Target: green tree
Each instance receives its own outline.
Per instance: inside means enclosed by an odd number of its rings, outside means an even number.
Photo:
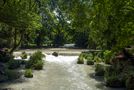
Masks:
[[[41,27],[40,18],[41,20],[41,18],[38,12],[38,4],[33,0],[24,0],[26,1],[18,0],[14,0],[10,1],[6,0],[3,0],[3,3],[0,10],[0,21],[2,25],[5,24],[6,24],[8,29],[6,30],[9,34],[9,30],[8,32],[9,29],[12,31],[10,35],[12,36],[12,40],[11,40],[13,44],[12,45],[10,52],[12,53],[21,43],[21,42],[23,39],[25,33],[30,30],[34,30]]]

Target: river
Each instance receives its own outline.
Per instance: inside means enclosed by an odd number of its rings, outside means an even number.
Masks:
[[[105,87],[105,86],[103,83],[103,79],[94,76],[94,68],[93,66],[81,65],[76,64],[78,56],[61,56],[55,57],[51,55],[46,55],[46,58],[44,58],[45,62],[44,69],[39,71],[34,71],[34,77],[30,79],[22,77],[22,79],[11,82],[2,83],[1,82],[0,87],[5,88],[11,88],[14,90],[124,90],[122,89],[114,89]]]

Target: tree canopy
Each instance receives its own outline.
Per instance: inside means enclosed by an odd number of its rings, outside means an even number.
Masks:
[[[119,50],[128,46],[129,46],[133,45],[134,25],[134,15],[133,17],[134,11],[134,1],[132,0],[119,0],[121,1],[113,0],[59,0],[6,0],[1,0],[0,5],[0,29],[1,35],[0,39],[3,39],[3,43],[10,40],[11,41],[9,46],[14,47],[13,51],[21,43],[22,45],[35,44],[38,46],[46,45],[60,46],[66,43],[74,43],[79,47],[99,49],[108,49]],[[9,35],[9,37],[5,37],[4,35]]]

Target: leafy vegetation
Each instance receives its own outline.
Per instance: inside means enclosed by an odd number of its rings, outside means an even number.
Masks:
[[[84,64],[84,59],[81,55],[78,59],[77,64]]]
[[[107,64],[111,64],[113,62],[110,60],[114,59],[112,57],[113,54],[112,51],[107,50],[103,52],[104,54],[104,62]]]
[[[126,86],[127,90],[133,90],[134,88],[134,78],[133,74],[130,76],[129,77],[126,81]]]
[[[3,49],[4,50],[0,50],[0,62],[6,63],[14,58],[13,57],[13,56],[8,53],[10,52],[8,52]]]
[[[26,52],[22,52],[21,57],[23,59],[27,59],[27,53]]]
[[[24,76],[28,78],[32,78],[33,76],[32,70],[30,69],[26,69],[24,75]]]
[[[33,65],[33,68],[36,70],[42,70],[43,68],[44,62],[43,61],[39,61]]]
[[[79,55],[78,62],[79,63],[83,64],[84,62],[85,60],[87,63],[87,65],[94,65],[94,63],[99,63],[103,62],[103,59],[99,57],[98,53],[90,52],[83,52]],[[81,63],[82,61],[83,63]]]
[[[21,61],[17,60],[10,60],[8,63],[8,68],[11,69],[16,69],[20,67],[21,63]]]
[[[117,69],[115,70],[113,66],[106,68],[105,75],[105,81],[107,86],[114,87],[123,87],[125,85],[125,81],[124,83],[123,78],[121,72],[119,75],[119,71]]]
[[[34,53],[30,56],[30,60],[27,62],[26,67],[26,68],[37,69],[38,70],[43,69],[44,61],[42,59],[44,56],[41,51],[38,51]]]
[[[6,70],[6,75],[8,78],[8,80],[14,80],[20,78],[21,74],[21,73],[15,70]]]
[[[98,76],[104,76],[105,71],[105,67],[104,64],[96,64],[95,67],[95,75]]]
[[[94,61],[92,60],[87,60],[87,65],[94,65]]]

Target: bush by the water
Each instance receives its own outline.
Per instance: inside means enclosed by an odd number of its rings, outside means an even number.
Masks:
[[[19,72],[15,70],[11,70],[7,69],[5,73],[5,76],[7,76],[8,80],[14,80],[20,78],[21,75],[23,75]]]
[[[38,51],[34,53],[30,56],[30,60],[27,62],[26,67],[27,68],[38,69],[38,70],[43,68],[44,63],[42,58],[45,56],[41,53],[43,52]]]
[[[116,68],[112,66],[105,69],[105,75],[104,79],[105,77],[105,82],[107,86],[112,87],[117,87],[115,88],[124,87],[125,86],[125,82],[123,78],[123,76],[119,71],[115,69]]]
[[[87,65],[94,65],[94,62],[92,54],[88,54],[86,58],[85,58],[87,62]]]
[[[37,70],[42,70],[43,68],[44,62],[42,61],[38,61],[37,63],[33,65],[34,69]]]
[[[124,83],[122,79],[121,80],[120,75],[112,75],[108,77],[108,75],[106,79],[105,78],[106,86],[117,88],[124,87]]]
[[[125,82],[127,83],[125,83],[127,90],[134,90],[134,66],[133,65],[129,65],[129,67],[125,62],[125,69],[123,70],[123,74],[124,78],[123,76]]]
[[[57,52],[53,52],[52,55],[56,57],[58,56],[58,53]]]
[[[111,64],[111,61],[114,56],[115,55],[111,52],[113,51],[107,50],[106,51],[105,50],[103,54],[104,56],[104,62],[107,64]]]
[[[94,62],[99,63],[103,62],[103,61],[100,57],[96,56],[94,56]]]
[[[21,63],[21,61],[17,60],[10,60],[8,63],[8,68],[11,69],[16,69],[20,67]]]
[[[27,59],[27,53],[26,52],[22,52],[21,57],[23,59]]]
[[[31,59],[36,61],[37,60],[42,60],[43,56],[44,58],[45,56],[41,51],[37,51],[31,55],[30,58]]]
[[[127,90],[134,90],[134,73],[130,75],[129,75],[128,79],[126,81],[126,86]]]
[[[93,59],[93,55],[92,54],[87,52],[84,52],[80,54],[77,62],[79,64],[84,64],[84,60],[86,60],[88,65],[93,65],[94,63]]]
[[[84,59],[81,55],[78,59],[77,64],[84,64]]]
[[[0,62],[6,63],[7,62],[13,59],[13,57],[9,52],[4,50],[0,50]]]
[[[25,70],[24,76],[28,78],[32,78],[33,76],[32,70],[30,69],[26,69],[28,70]]]
[[[92,60],[87,60],[87,65],[94,65],[94,61]]]
[[[104,76],[105,68],[104,64],[100,63],[97,63],[95,66],[95,75],[98,76]]]

